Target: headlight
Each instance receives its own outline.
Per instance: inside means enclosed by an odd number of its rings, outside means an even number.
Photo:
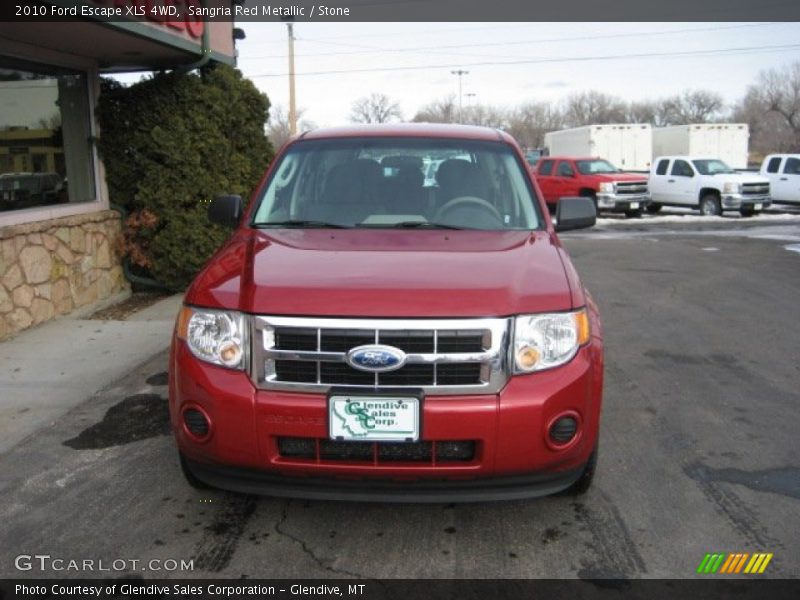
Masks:
[[[178,337],[185,340],[192,354],[201,360],[229,368],[240,369],[245,368],[245,360],[247,335],[244,315],[238,312],[206,309],[190,307],[184,307],[179,316],[177,328]]]
[[[615,184],[612,182],[603,182],[599,184],[599,191],[605,193],[614,193],[615,189]]]
[[[741,184],[732,182],[726,182],[723,187],[723,193],[730,194],[737,194],[741,192]]]
[[[589,341],[590,333],[588,316],[584,308],[576,312],[545,314],[521,315],[516,317],[514,337],[514,369],[516,373],[527,373],[551,368],[565,364],[573,358],[581,346]]]

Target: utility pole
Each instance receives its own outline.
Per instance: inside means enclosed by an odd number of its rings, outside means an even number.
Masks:
[[[294,136],[297,132],[297,120],[295,94],[295,75],[294,52],[294,44],[293,23],[287,23],[288,35],[289,78],[289,120],[290,134]]]
[[[452,71],[450,72],[458,77],[459,101],[459,122],[463,122],[462,82],[462,76],[469,74],[469,71],[461,69]]]

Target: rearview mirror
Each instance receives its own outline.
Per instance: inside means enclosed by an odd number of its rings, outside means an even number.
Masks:
[[[556,231],[564,231],[587,228],[595,225],[597,214],[596,207],[592,198],[582,197],[565,197],[558,200],[556,211],[556,222],[555,227]]]
[[[209,207],[207,215],[211,222],[220,225],[224,227],[235,228],[238,224],[241,218],[243,205],[241,196],[237,195],[223,195],[214,199]]]

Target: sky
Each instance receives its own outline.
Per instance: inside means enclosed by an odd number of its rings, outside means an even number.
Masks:
[[[465,107],[470,103],[511,106],[530,101],[557,101],[579,91],[594,89],[632,101],[673,95],[688,89],[710,89],[720,93],[729,105],[740,98],[762,69],[778,67],[800,59],[800,23],[314,23],[298,22],[294,24],[297,107],[305,110],[304,117],[320,127],[348,123],[351,105],[357,99],[375,92],[385,94],[399,103],[405,119],[410,120],[419,108],[435,99],[458,93],[458,77],[450,73],[458,69],[470,71],[462,77],[462,100]],[[238,67],[268,95],[273,105],[288,107],[288,55],[285,23],[243,23],[236,24],[246,32],[246,39],[238,42]]]

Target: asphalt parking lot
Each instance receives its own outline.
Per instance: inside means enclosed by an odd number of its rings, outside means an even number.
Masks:
[[[4,531],[0,554],[0,571],[4,577],[79,576],[91,573],[15,570],[14,557],[22,553],[79,559],[194,559],[194,572],[143,572],[145,576],[416,578],[691,577],[706,552],[774,552],[765,577],[800,577],[800,444],[800,345],[797,340],[800,293],[800,219],[743,225],[736,218],[713,228],[669,223],[648,228],[646,219],[616,226],[612,217],[595,230],[562,235],[580,273],[601,308],[605,327],[607,368],[599,469],[593,490],[581,498],[561,496],[521,502],[457,505],[391,505],[301,501],[198,492],[184,484],[168,429],[165,352],[155,356],[54,423],[0,456],[0,518]]]

